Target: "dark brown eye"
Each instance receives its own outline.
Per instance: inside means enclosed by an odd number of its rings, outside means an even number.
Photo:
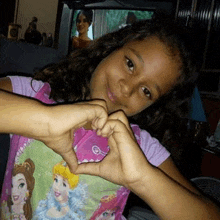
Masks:
[[[25,183],[20,183],[18,188],[23,188],[25,185]]]
[[[151,93],[146,87],[142,87],[142,90],[144,94],[147,98],[150,98],[151,97]]]
[[[132,73],[134,69],[134,64],[133,63],[130,59],[126,58],[127,67],[128,67],[130,71],[131,69]]]

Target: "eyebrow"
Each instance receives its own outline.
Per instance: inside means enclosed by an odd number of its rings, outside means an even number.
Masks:
[[[69,179],[63,178],[63,182],[65,183],[69,183],[68,180]]]
[[[158,97],[159,99],[162,95],[162,91],[160,87],[155,83],[154,86],[158,92],[159,93],[159,97]]]
[[[139,51],[137,51],[134,49],[129,47],[130,50],[137,56],[138,60],[144,64],[144,60],[143,59],[138,52]]]

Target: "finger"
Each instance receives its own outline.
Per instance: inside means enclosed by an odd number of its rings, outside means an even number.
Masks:
[[[93,100],[88,102],[89,104],[93,104],[102,106],[105,110],[107,113],[108,109],[107,111],[107,105],[105,100]]]
[[[75,118],[75,122],[77,118],[77,123],[75,128],[77,128],[81,127],[89,122],[94,122],[95,120],[95,127],[93,124],[93,129],[95,128],[99,129],[103,127],[107,120],[108,116],[105,105],[106,104],[102,101],[92,101],[94,102],[90,102],[78,103],[77,105],[76,103],[74,115]],[[95,104],[98,103],[100,104]],[[78,109],[77,107],[78,105]]]
[[[91,113],[91,109],[89,110],[90,114],[89,116],[88,114],[88,120],[91,121],[92,119],[92,127],[95,129],[99,129],[103,128],[103,127],[105,124],[108,118],[108,114],[106,110],[104,110],[106,109],[100,106],[98,109],[97,106],[94,106],[94,114],[96,115],[92,115]]]
[[[128,123],[128,122],[127,118],[125,114],[122,110],[118,110],[120,111],[117,111],[113,113],[110,115],[109,114],[109,118],[113,119],[117,119],[124,123],[124,124]]]
[[[78,161],[75,153],[72,147],[72,145],[70,150],[66,152],[61,154],[61,155],[64,160],[68,165],[71,172],[74,173],[75,173],[76,170],[78,165]]]
[[[91,114],[92,113],[88,114],[89,120],[92,120],[92,125],[94,129],[99,129],[103,127],[107,120],[108,116],[107,111],[108,113],[107,108],[106,101],[104,100],[95,100],[87,102],[90,106],[94,107],[95,113],[95,115]],[[90,112],[92,110],[89,108]]]
[[[100,131],[101,135],[109,138],[110,149],[112,146],[113,147],[117,146],[117,148],[122,149],[126,146],[126,148],[130,148],[128,147],[133,144],[137,144],[132,132],[130,132],[130,131],[125,124],[118,120],[115,120],[111,119],[113,120],[108,120],[108,121],[104,127]],[[113,144],[111,147],[111,143],[113,143]],[[123,146],[122,148],[120,147]]]
[[[97,176],[100,174],[100,170],[99,168],[101,161],[100,163],[96,163],[91,162],[87,163],[83,163],[78,165],[76,171],[75,169],[75,174],[85,174]]]
[[[143,162],[146,162],[146,158],[133,135],[127,128],[125,124],[118,120],[110,120],[112,121],[108,121],[107,127],[108,125],[110,127],[107,129],[114,130],[112,134],[109,138],[110,154],[112,151],[118,155],[120,155],[120,159],[122,166],[123,164],[124,169],[128,171],[131,167],[137,168],[141,163],[141,166]],[[138,166],[136,165],[139,164]]]
[[[120,139],[124,137],[119,138],[119,136],[125,135],[127,136],[131,136],[131,135],[125,124],[123,123],[119,120],[115,119],[116,120],[111,119],[110,121],[109,119],[101,130],[100,128],[97,132],[97,134],[101,136],[111,138],[109,137],[114,136],[114,139],[118,141]]]
[[[92,129],[97,130],[98,130],[98,123],[99,119],[98,118],[94,118],[96,119],[93,119],[92,124],[91,122]]]
[[[108,137],[108,138],[112,135],[114,131],[114,127],[110,126],[110,121],[115,121],[116,124],[117,120],[108,120],[102,129],[97,130],[97,135],[104,137]]]
[[[97,99],[99,100],[95,100],[84,102],[80,102],[76,104],[81,105],[86,105],[84,104],[93,105],[98,105],[104,108],[106,112],[108,112],[107,107],[106,101],[105,100]]]
[[[109,119],[118,120],[120,120],[126,127],[130,133],[134,136],[133,132],[130,126],[130,124],[126,116],[123,111],[118,111],[114,113],[109,116]]]

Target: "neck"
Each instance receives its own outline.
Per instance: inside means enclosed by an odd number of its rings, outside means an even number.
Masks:
[[[86,33],[79,33],[79,38],[85,40],[90,40],[87,35],[87,31]]]
[[[23,209],[23,205],[25,204],[21,203],[20,204],[12,205],[12,209],[14,213],[19,214],[20,214],[24,213]]]

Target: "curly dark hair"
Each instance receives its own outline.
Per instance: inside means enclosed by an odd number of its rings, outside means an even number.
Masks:
[[[169,127],[169,123],[172,127],[175,120],[171,120],[172,118],[186,117],[188,103],[193,91],[196,78],[195,73],[197,65],[194,54],[191,51],[192,48],[191,39],[187,38],[188,33],[185,29],[169,19],[163,19],[155,18],[151,20],[143,20],[114,32],[105,35],[96,40],[89,46],[76,51],[67,56],[65,59],[56,64],[50,66],[35,74],[34,78],[49,83],[51,87],[51,98],[57,101],[60,100],[64,100],[64,102],[69,102],[85,100],[89,96],[90,92],[89,86],[91,77],[94,71],[101,61],[114,51],[119,49],[129,42],[134,41],[140,41],[149,37],[157,37],[167,46],[170,56],[173,56],[180,64],[180,76],[177,83],[174,88],[160,98],[151,106],[138,115],[131,118],[131,121],[138,123],[141,127],[146,128],[153,132],[160,133],[159,129],[163,121],[167,123],[165,126]]]

